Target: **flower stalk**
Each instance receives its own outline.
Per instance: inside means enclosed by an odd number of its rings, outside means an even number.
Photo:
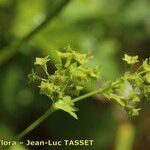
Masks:
[[[129,115],[133,116],[137,116],[142,108],[137,108],[137,104],[141,101],[141,96],[145,96],[145,97],[149,98],[150,94],[150,62],[146,59],[137,71],[133,73],[127,72],[120,78],[115,81],[111,81],[107,82],[100,88],[94,91],[84,94],[80,96],[80,93],[85,89],[84,87],[85,83],[90,82],[94,80],[101,79],[99,71],[97,67],[86,67],[86,63],[88,62],[92,55],[78,53],[73,50],[69,47],[66,48],[68,49],[64,49],[58,53],[63,63],[54,65],[56,69],[53,75],[49,75],[48,72],[47,64],[49,60],[49,57],[37,58],[34,64],[40,66],[44,70],[47,75],[47,78],[42,77],[32,69],[32,73],[28,75],[29,79],[33,82],[36,80],[40,81],[40,85],[37,86],[40,90],[40,93],[48,97],[53,103],[50,109],[49,109],[40,117],[28,127],[17,136],[17,140],[19,140],[29,133],[47,118],[57,110],[62,110],[66,112],[76,119],[78,119],[76,114],[77,108],[75,108],[75,103],[95,95],[100,94],[104,95],[108,100],[114,100],[122,107],[127,111]],[[129,56],[126,54],[123,59],[125,61],[130,65],[133,65],[139,61],[137,56]]]
[[[57,110],[53,105],[52,105],[50,109],[49,109],[40,117],[30,125],[17,136],[16,139],[18,141],[21,139],[35,128],[40,124],[53,113]]]

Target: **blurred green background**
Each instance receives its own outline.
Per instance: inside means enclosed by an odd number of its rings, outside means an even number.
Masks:
[[[12,136],[15,136],[24,129],[47,110],[51,103],[46,97],[39,95],[38,89],[28,82],[27,76],[31,69],[36,56],[40,57],[49,54],[53,61],[57,61],[55,54],[57,50],[71,44],[72,47],[85,53],[91,50],[94,56],[93,64],[98,64],[102,71],[104,80],[115,79],[121,76],[127,70],[127,66],[121,60],[124,53],[135,55],[139,55],[140,59],[144,59],[149,56],[150,50],[150,0],[0,0],[0,84],[0,139],[11,139]],[[64,112],[57,112],[26,136],[24,139],[39,140],[51,139],[52,140],[75,139],[93,139],[95,144],[91,147],[54,147],[50,148],[46,147],[26,147],[22,146],[14,147],[13,150],[19,150],[38,149],[45,150],[49,149],[78,150],[82,149],[89,150],[150,150],[150,106],[149,102],[143,99],[141,104],[142,110],[139,116],[135,118],[129,118],[126,113],[118,106],[112,103],[100,96],[96,96],[89,101],[83,101],[78,103],[79,110],[78,114],[79,120],[77,121]],[[4,149],[1,145],[0,149]]]

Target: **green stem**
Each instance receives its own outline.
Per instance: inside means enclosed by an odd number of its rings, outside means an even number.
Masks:
[[[54,103],[50,109],[49,109],[40,117],[34,122],[23,131],[16,137],[16,141],[17,139],[18,141],[31,131],[41,123],[49,116],[54,112],[59,109],[55,107],[55,105]],[[95,95],[99,93],[102,93],[108,90],[109,90],[110,86],[110,82],[109,84],[106,84],[102,87],[104,88],[101,88],[92,92],[90,92],[88,93],[73,99],[72,101],[75,102],[79,101],[84,99]]]
[[[111,87],[111,82],[106,82],[108,83],[104,83],[106,84],[101,88],[97,90],[93,91],[83,95],[73,99],[73,101],[74,103],[86,98],[93,96],[100,93],[104,93],[110,89]]]
[[[50,109],[49,109],[40,117],[29,126],[19,134],[16,138],[17,141],[18,139],[18,141],[31,131],[41,123],[49,116],[54,112],[57,110],[53,105]]]
[[[69,0],[63,0],[55,7],[57,8],[55,8],[49,13],[44,21],[36,28],[32,31],[25,37],[22,39],[22,42],[27,41],[33,37],[34,35],[40,31],[41,31],[41,29],[45,27],[49,22],[51,20],[60,13],[60,11],[71,1]]]
[[[21,39],[17,39],[10,43],[10,45],[2,50],[0,53],[0,57],[1,57],[0,61],[0,65],[1,65],[5,62],[7,61],[12,57],[18,52],[19,52],[20,48],[23,45],[31,39],[45,27],[52,19],[60,13],[63,8],[72,0],[61,0],[61,2],[57,4],[56,4],[55,8],[50,11],[44,21],[38,26],[28,34],[24,37]]]
[[[49,109],[40,117],[34,122],[19,134],[16,138],[17,141],[18,139],[18,141],[31,131],[40,124],[49,116],[54,112],[57,110],[58,110],[54,105]],[[74,99],[73,98],[73,102],[76,102],[86,98],[97,94],[101,92],[102,92],[103,89],[99,89],[99,90],[94,91],[83,95]]]
[[[140,75],[149,71],[145,70],[144,70],[138,73]]]
[[[95,95],[102,92],[102,89],[98,89],[98,90],[91,92],[88,93],[73,99],[72,101],[74,102],[74,103],[84,99]]]

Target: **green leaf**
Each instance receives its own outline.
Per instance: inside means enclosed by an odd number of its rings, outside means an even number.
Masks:
[[[76,111],[78,110],[74,107],[74,103],[72,101],[70,96],[65,96],[65,98],[64,96],[62,100],[58,100],[55,104],[55,107],[58,109],[60,109],[68,113],[73,117],[76,119],[78,119],[77,114],[76,116],[75,111]]]

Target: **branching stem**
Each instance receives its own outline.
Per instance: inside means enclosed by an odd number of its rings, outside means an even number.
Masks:
[[[102,89],[97,89],[99,90],[93,91],[88,93],[73,99],[73,101],[74,103],[89,97],[93,96],[102,92]]]
[[[50,109],[49,109],[40,117],[34,122],[23,131],[18,135],[16,139],[19,140],[22,138],[36,127],[41,123],[49,116],[54,112],[57,110],[58,110],[55,106],[55,104],[53,104]],[[72,101],[74,102],[74,103],[89,97],[93,96],[97,94],[102,93],[110,88],[110,86],[106,84],[105,86],[104,84],[104,87],[94,91],[88,93],[73,99]]]

